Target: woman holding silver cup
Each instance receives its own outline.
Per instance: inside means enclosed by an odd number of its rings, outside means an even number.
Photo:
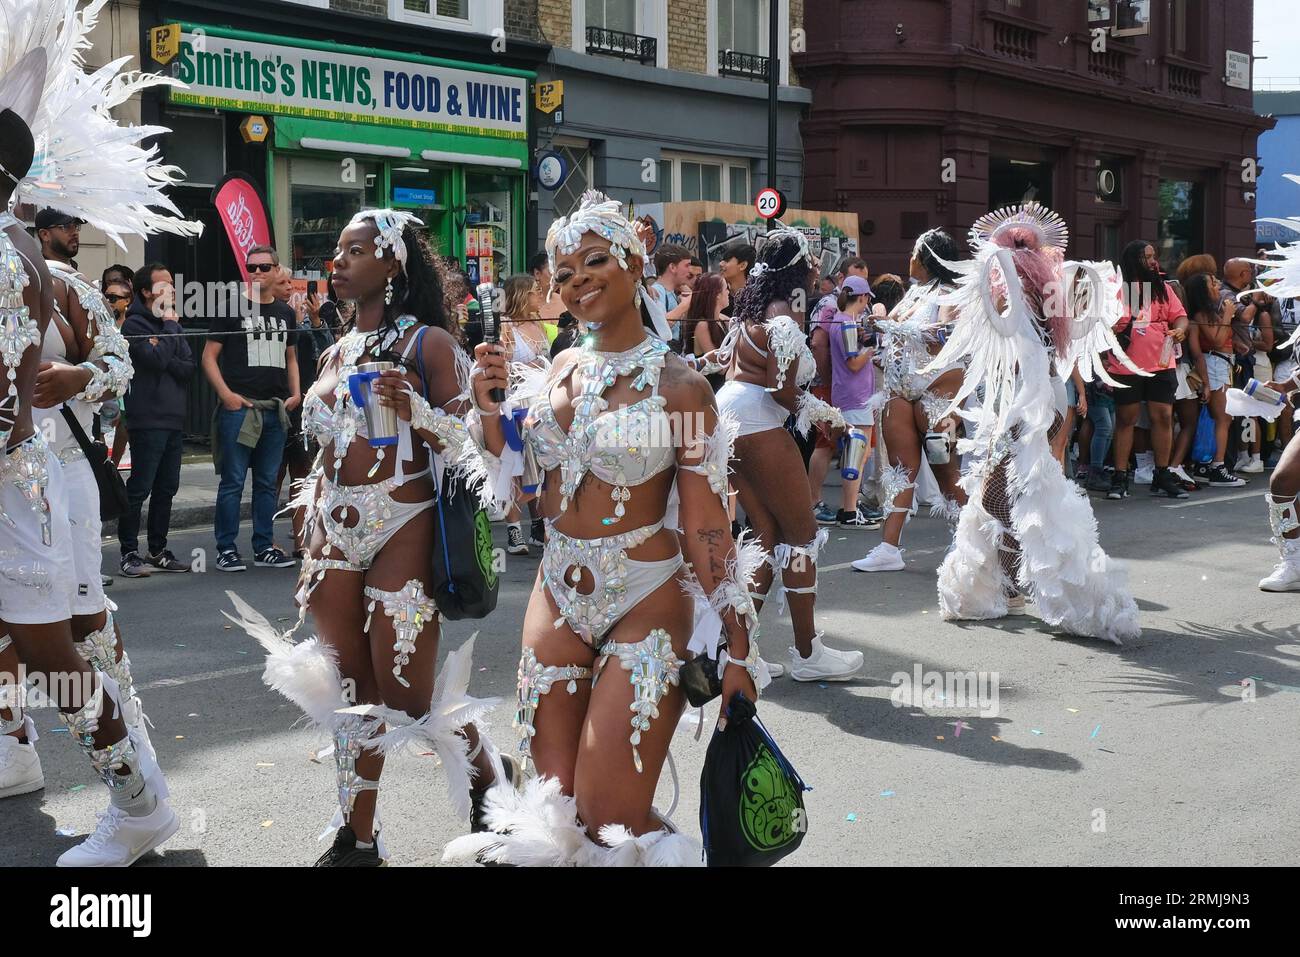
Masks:
[[[881,472],[881,505],[886,514],[881,544],[851,565],[861,572],[901,571],[905,566],[900,545],[903,528],[911,509],[916,481],[924,454],[945,498],[943,513],[954,523],[966,497],[958,482],[960,475],[954,450],[956,422],[946,410],[963,383],[964,368],[959,364],[937,372],[923,371],[941,348],[956,316],[950,307],[940,306],[939,299],[952,291],[956,277],[943,263],[958,260],[957,246],[946,232],[933,228],[917,238],[910,264],[910,274],[915,283],[887,318],[876,318],[876,327],[880,334],[884,394],[881,423],[888,463]]]
[[[858,276],[848,276],[839,290],[837,304],[838,312],[831,320],[832,404],[841,411],[848,428],[842,441],[841,478],[842,502],[836,518],[841,528],[878,528],[880,523],[865,518],[858,506],[858,496],[865,467],[870,458],[875,419],[885,395],[877,390],[875,368],[872,362],[876,350],[868,345],[863,321],[871,302],[871,290],[867,280]]]
[[[447,776],[454,808],[464,818],[477,809],[487,788],[506,772],[495,750],[473,724],[494,703],[467,696],[472,643],[450,654],[435,687],[439,615],[430,591],[438,483],[445,467],[473,481],[485,474],[482,459],[459,415],[468,385],[468,357],[453,336],[441,265],[412,214],[386,209],[359,212],[341,232],[331,278],[339,297],[357,303],[353,325],[322,357],[320,375],[304,401],[303,431],[321,445],[315,466],[291,508],[304,508],[307,551],[297,598],[304,617],[311,610],[319,636],[296,644],[232,594],[243,626],[268,648],[265,682],[299,705],[313,722],[332,736],[340,808],[331,823],[335,841],[316,866],[381,866],[388,856],[379,836],[377,789],[386,754],[406,748],[436,752]]]

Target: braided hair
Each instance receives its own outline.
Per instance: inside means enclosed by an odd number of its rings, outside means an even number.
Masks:
[[[812,267],[805,257],[800,254],[800,247],[796,238],[788,234],[783,234],[774,239],[764,242],[757,258],[757,263],[768,266],[756,276],[752,276],[737,297],[733,309],[733,318],[739,321],[757,323],[765,322],[767,309],[773,302],[783,300],[793,304],[799,298],[796,292],[807,298]]]
[[[914,249],[914,256],[930,277],[944,285],[956,285],[958,276],[943,263],[944,261],[955,262],[960,258],[955,241],[947,232],[938,228],[933,228],[920,235],[917,240]]]

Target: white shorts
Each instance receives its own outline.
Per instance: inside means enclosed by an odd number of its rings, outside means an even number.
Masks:
[[[1298,368],[1296,361],[1289,359],[1277,364],[1273,371],[1274,381],[1285,383],[1297,374]]]
[[[1273,367],[1267,353],[1262,351],[1256,351],[1254,355],[1255,362],[1254,369],[1254,376],[1259,382],[1264,383],[1273,380]]]
[[[72,605],[73,615],[94,615],[105,610],[107,604],[101,577],[102,551],[102,530],[99,493],[92,468],[83,455],[78,455],[63,466],[64,481],[68,497],[68,515],[71,531],[73,573]]]
[[[1198,393],[1189,386],[1187,379],[1190,367],[1186,363],[1180,362],[1175,366],[1177,382],[1177,387],[1175,395],[1175,401],[1198,398]]]
[[[731,380],[726,382],[716,395],[719,411],[729,411],[740,423],[739,437],[782,428],[791,413],[777,402],[762,386],[752,383]]]
[[[841,410],[846,423],[850,425],[862,427],[871,427],[875,425],[875,412],[871,409],[860,409],[858,410]]]
[[[41,518],[14,481],[13,451],[0,461],[0,511],[5,516],[0,521],[0,622],[19,624],[46,624],[66,621],[71,617],[74,574],[67,492],[61,465],[38,434],[31,439],[43,453],[48,476],[44,496],[49,505],[50,545],[44,544]]]

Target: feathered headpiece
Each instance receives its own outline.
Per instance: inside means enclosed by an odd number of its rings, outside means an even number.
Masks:
[[[1248,260],[1256,265],[1265,267],[1257,274],[1256,288],[1248,292],[1262,291],[1279,300],[1300,297],[1300,240],[1285,244],[1279,244],[1267,254],[1271,257],[1266,260]],[[1300,233],[1300,217],[1281,218],[1262,218],[1255,221],[1280,226]],[[1292,348],[1300,343],[1300,329],[1285,342],[1276,348]],[[1300,186],[1300,175],[1286,173],[1285,178]]]
[[[803,259],[810,267],[817,261],[812,254],[806,237],[802,232],[779,224],[776,229],[767,232],[760,241],[760,255],[763,248],[787,239],[794,239],[796,246],[796,251],[786,263],[778,266],[772,266],[765,262],[756,262],[751,268],[749,275],[755,279],[769,271],[780,271],[791,267]]]
[[[171,131],[163,126],[121,126],[109,113],[141,90],[161,85],[181,85],[167,76],[122,72],[130,57],[119,58],[88,74],[81,53],[90,47],[89,35],[106,0],[94,0],[78,13],[76,0],[5,0],[0,29],[0,104],[13,109],[29,124],[37,148],[30,172],[16,184],[15,201],[53,208],[94,225],[125,249],[121,235],[167,232],[190,237],[202,233],[202,223],[186,220],[162,190],[181,181],[181,169],[158,162],[158,147],[142,148],[143,140]],[[40,72],[37,51],[43,51],[45,66]],[[39,89],[38,103],[31,104],[31,90]]]
[[[391,249],[404,274],[408,255],[408,250],[402,234],[407,225],[424,226],[422,220],[408,212],[388,208],[362,210],[351,219],[351,226],[366,221],[372,221],[379,233],[375,241],[375,258],[382,258],[385,249]]]
[[[555,273],[557,253],[568,254],[577,249],[584,233],[593,232],[610,241],[611,251],[623,269],[628,269],[627,256],[634,255],[644,260],[647,255],[644,243],[637,237],[633,225],[623,214],[621,205],[598,191],[589,190],[583,194],[579,207],[569,215],[555,220],[548,231],[545,245],[551,272]]]
[[[1068,227],[1058,214],[1034,201],[1014,207],[1005,207],[981,216],[972,226],[969,232],[969,243],[976,253],[986,244],[991,243],[1006,248],[1030,248],[1042,250],[1053,248],[1063,253],[1068,246],[1069,234]]]

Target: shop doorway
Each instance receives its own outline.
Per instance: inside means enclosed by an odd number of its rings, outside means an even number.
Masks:
[[[1159,215],[1157,237],[1157,251],[1161,263],[1167,273],[1173,273],[1181,261],[1188,256],[1205,252],[1205,184],[1183,179],[1161,179],[1159,191]]]
[[[349,220],[361,209],[380,206],[382,168],[379,164],[355,160],[346,164],[337,159],[324,159],[294,156],[288,160],[289,176],[290,265],[296,278],[323,279],[335,251],[340,233]]]

